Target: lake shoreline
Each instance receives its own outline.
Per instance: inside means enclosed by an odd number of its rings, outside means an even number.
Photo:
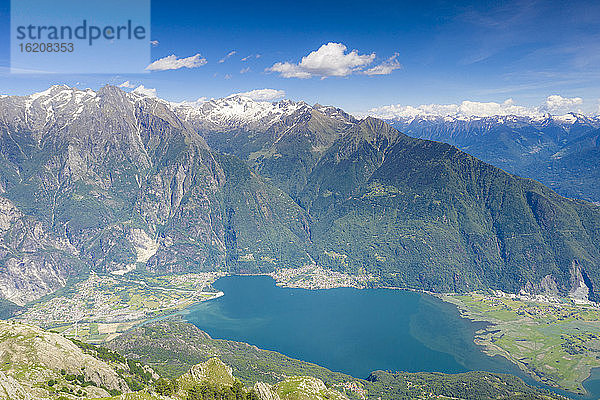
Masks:
[[[377,285],[373,280],[369,286],[357,284],[353,281],[340,281],[335,284],[331,280],[327,280],[325,285],[316,285],[315,282],[323,281],[313,277],[305,276],[313,269],[306,269],[300,274],[288,275],[295,278],[299,275],[302,279],[281,279],[282,274],[277,271],[270,273],[246,274],[227,274],[227,276],[268,276],[274,280],[277,287],[308,290],[315,291],[338,288],[352,288],[360,290],[367,289],[382,289],[417,293],[431,296],[451,306],[457,311],[460,318],[474,324],[485,324],[486,328],[493,328],[494,322],[484,318],[477,318],[470,314],[456,302],[450,300],[458,293],[439,293],[422,289]],[[529,378],[546,388],[559,391],[562,396],[577,396],[574,398],[587,399],[588,397],[579,393],[569,391],[554,382],[536,374],[528,369],[526,365],[520,362],[516,359],[508,352],[500,347],[477,340],[477,331],[481,331],[481,327],[472,335],[471,340],[481,352],[492,358],[499,357],[508,362]],[[535,301],[527,296],[520,296],[529,301]],[[591,377],[590,373],[584,382]],[[343,278],[346,279],[346,274],[343,274]],[[556,306],[556,303],[550,303]]]

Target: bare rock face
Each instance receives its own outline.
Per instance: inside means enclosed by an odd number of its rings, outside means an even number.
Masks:
[[[32,217],[24,215],[11,201],[4,197],[0,196],[0,296],[5,298],[19,305],[23,305],[63,286],[76,265],[71,259],[77,257],[78,251],[67,239],[47,230],[43,223]]]
[[[210,359],[203,363],[195,365],[187,372],[178,379],[179,388],[184,390],[192,386],[196,383],[207,381],[216,384],[224,386],[232,386],[236,379],[233,377],[232,368],[225,364],[219,359],[215,357]]]
[[[589,302],[590,289],[587,285],[585,281],[580,267],[575,259],[572,264],[570,269],[571,283],[571,289],[569,295],[574,301],[579,302]]]
[[[0,388],[12,388],[15,394],[23,392],[29,393],[33,398],[48,398],[47,383],[51,379],[61,385],[68,384],[65,380],[65,375],[83,375],[85,380],[94,382],[96,386],[87,386],[86,391],[91,395],[101,397],[108,395],[106,390],[99,388],[114,389],[124,392],[130,391],[125,382],[110,365],[87,354],[69,340],[58,334],[45,331],[39,328],[19,323],[0,321],[0,359],[3,364],[9,366],[0,377]],[[15,397],[27,399],[27,397]]]
[[[526,284],[522,289],[521,293],[525,294],[536,295],[542,295],[551,298],[557,298],[559,295],[559,291],[557,283],[552,275],[545,275],[539,283],[533,284],[529,281]]]
[[[35,400],[23,387],[17,380],[12,377],[7,375],[2,371],[0,371],[0,399],[23,400]]]
[[[550,275],[546,275],[539,284],[540,290],[543,294],[547,294],[553,296],[558,296],[559,292],[557,284],[553,277]]]
[[[269,384],[262,382],[256,382],[253,389],[257,394],[261,400],[280,400],[279,396],[275,389]]]

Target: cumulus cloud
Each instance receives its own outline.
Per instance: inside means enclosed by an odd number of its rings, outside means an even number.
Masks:
[[[230,52],[224,57],[217,62],[221,63],[224,63],[227,59],[238,53],[234,50]]]
[[[159,45],[159,41],[157,40],[154,40],[150,41],[151,46],[153,47],[157,47]]]
[[[248,97],[254,100],[259,101],[272,101],[280,99],[285,97],[286,92],[282,90],[270,89],[267,88],[263,89],[258,89],[246,92],[238,93],[232,96],[241,96]]]
[[[397,59],[400,53],[395,53],[392,57],[380,64],[364,71],[364,74],[371,76],[376,75],[387,75],[391,74],[395,70],[400,69],[402,66]]]
[[[279,73],[283,78],[297,78],[304,79],[319,76],[323,78],[328,77],[343,77],[360,71],[367,66],[372,63],[375,58],[375,53],[360,55],[356,49],[346,53],[347,47],[341,43],[330,42],[321,46],[318,50],[312,52],[306,56],[297,64],[286,62],[279,62],[266,69],[266,71]]]
[[[427,104],[416,106],[398,104],[392,105],[387,105],[370,109],[367,114],[387,119],[398,118],[411,118],[417,116],[452,116],[456,117],[465,116],[475,116],[482,117],[515,115],[519,116],[538,117],[548,113],[556,115],[565,114],[569,112],[578,112],[577,106],[583,105],[583,99],[578,97],[571,98],[567,98],[557,95],[552,95],[547,97],[541,106],[524,106],[515,104],[513,99],[508,99],[501,103],[493,102],[481,102],[465,100],[459,104]]]
[[[458,109],[458,114],[463,115],[477,116],[512,115],[534,116],[538,114],[537,109],[524,106],[515,105],[513,99],[506,99],[503,103],[485,102],[463,101]]]
[[[500,115],[521,115],[534,116],[538,114],[537,109],[523,106],[515,105],[513,99],[508,99],[502,103],[490,102],[486,102],[464,101],[460,104],[432,104],[415,106],[393,105],[383,106],[369,110],[369,114],[378,116],[384,118],[407,118],[426,115],[429,116],[480,116],[482,117]]]
[[[131,84],[129,80],[126,81],[118,85],[118,87],[123,88],[128,88],[130,89],[135,87],[135,85]]]
[[[574,109],[575,107],[583,104],[583,99],[579,97],[575,97],[571,98],[563,97],[559,95],[552,95],[548,96],[545,102],[545,110],[552,113],[569,111]]]
[[[199,54],[185,58],[177,58],[174,54],[169,56],[162,58],[153,62],[145,68],[146,70],[155,71],[174,70],[182,68],[196,68],[205,65],[208,61]]]
[[[157,92],[155,88],[147,88],[142,85],[140,85],[133,90],[132,93],[137,94],[142,96],[153,97],[157,97]]]

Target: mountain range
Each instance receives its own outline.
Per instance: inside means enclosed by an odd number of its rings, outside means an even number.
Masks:
[[[197,103],[175,103],[109,86],[96,91],[57,86],[30,96],[0,96],[0,295],[20,307],[60,288],[92,270],[99,273],[125,274],[134,270],[148,274],[222,270],[231,273],[266,273],[278,268],[312,264],[347,273],[374,275],[378,285],[451,292],[490,288],[513,292],[524,290],[555,295],[573,293],[595,300],[600,282],[600,208],[588,202],[562,197],[538,182],[507,173],[448,144],[409,137],[377,118],[358,119],[337,108],[289,101],[260,102],[241,95]],[[568,148],[576,154],[596,140],[583,135],[579,143]]]
[[[502,116],[480,117],[454,116],[437,116],[425,115],[395,118],[388,120],[390,124],[408,135],[425,139],[445,142],[454,145],[478,158],[512,173],[536,179],[553,189],[561,195],[600,203],[600,189],[597,184],[600,178],[600,130],[600,116],[593,117],[575,113],[570,113],[565,115],[555,116],[548,114],[536,117],[526,116]]]

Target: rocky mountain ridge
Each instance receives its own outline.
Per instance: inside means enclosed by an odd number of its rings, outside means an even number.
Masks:
[[[0,290],[3,297],[23,306],[91,270],[100,273],[173,273],[222,270],[232,273],[270,272],[277,268],[315,264],[338,271],[372,275],[383,285],[442,291],[462,291],[489,287],[515,293],[527,285],[536,288],[550,274],[559,292],[566,295],[582,282],[569,271],[575,262],[592,299],[600,283],[599,210],[594,205],[562,198],[536,182],[512,176],[445,144],[410,138],[375,117],[358,120],[339,109],[297,102],[257,102],[241,95],[195,104],[173,104],[154,97],[107,86],[95,92],[56,85],[43,92],[26,97],[7,96],[0,99]]]
[[[63,394],[67,396],[79,390],[80,395],[85,391],[87,398],[104,397],[116,392],[126,392],[131,391],[122,375],[116,372],[117,367],[129,371],[128,365],[119,362],[111,363],[86,353],[71,341],[58,334],[45,331],[39,328],[19,323],[0,321],[0,359],[2,363],[0,370],[0,398],[25,400],[47,398],[56,398]]]
[[[565,196],[594,201],[600,200],[600,195],[596,183],[600,177],[597,166],[600,158],[596,139],[599,133],[600,116],[588,116],[576,113],[570,113],[565,115],[555,116],[547,114],[539,117],[513,116],[469,117],[419,115],[405,118],[394,118],[387,120],[391,125],[413,137],[450,143],[483,160],[512,173],[533,178],[538,180]]]

